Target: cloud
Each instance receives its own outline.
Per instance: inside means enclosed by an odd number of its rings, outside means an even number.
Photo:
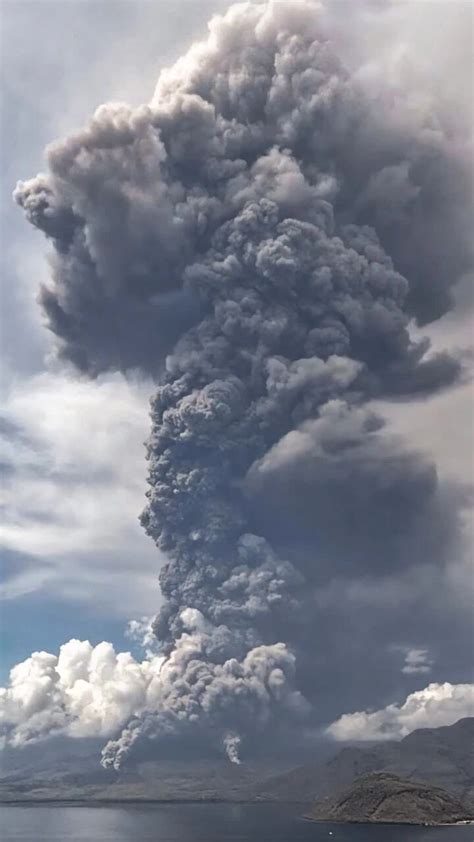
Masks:
[[[431,683],[424,689],[410,693],[401,705],[392,704],[380,710],[372,712],[361,711],[344,715],[328,727],[327,733],[338,741],[354,740],[361,741],[400,739],[418,728],[433,728],[449,725],[464,717],[472,716],[474,711],[474,684],[462,684],[454,685],[446,682],[442,684]]]
[[[136,661],[129,652],[116,653],[111,643],[103,642],[94,647],[87,641],[72,640],[62,645],[57,656],[46,652],[36,652],[11,670],[9,686],[0,690],[0,716],[2,735],[6,744],[17,747],[58,734],[76,738],[114,735],[131,722],[117,739],[107,744],[103,751],[103,765],[118,768],[123,754],[144,733],[163,736],[173,733],[189,722],[197,729],[213,719],[216,729],[216,740],[220,737],[231,762],[239,762],[237,751],[240,739],[237,734],[219,733],[219,721],[223,729],[229,711],[236,726],[250,714],[257,730],[269,727],[273,707],[283,705],[297,718],[304,713],[303,699],[289,685],[294,667],[294,658],[281,643],[249,650],[241,662],[231,657],[212,665],[205,654],[223,642],[218,639],[222,630],[212,628],[197,611],[188,608],[182,619],[186,630],[177,641],[172,656],[166,660],[162,655],[149,653],[143,661]],[[241,713],[235,711],[235,698],[240,700]]]
[[[137,620],[135,619],[128,622],[126,627],[125,636],[131,640],[139,644],[149,658],[156,654],[158,641],[153,631],[153,617],[142,617]]]
[[[21,381],[12,380],[9,385],[2,414],[4,427],[1,435],[3,479],[2,484],[2,522],[0,538],[4,553],[22,557],[23,563],[8,570],[2,588],[4,598],[11,599],[39,590],[48,595],[60,595],[70,601],[99,602],[102,609],[122,617],[151,609],[157,598],[155,580],[160,560],[140,529],[137,520],[145,489],[144,454],[143,442],[147,431],[147,384],[111,377],[92,382],[72,379],[65,374],[44,373]],[[131,583],[128,577],[131,566],[137,570]]]
[[[20,746],[59,733],[78,738],[96,736],[108,737],[146,706],[149,689],[159,672],[163,659],[157,656],[139,663],[128,653],[116,653],[111,643],[103,642],[94,647],[89,642],[72,639],[61,646],[58,656],[45,652],[35,652],[26,660],[11,669],[9,686],[0,690],[1,717],[3,734],[9,745]]]
[[[405,662],[402,668],[402,673],[407,674],[417,674],[430,672],[432,667],[432,660],[431,660],[427,649],[418,649],[414,648],[407,651],[405,655]]]

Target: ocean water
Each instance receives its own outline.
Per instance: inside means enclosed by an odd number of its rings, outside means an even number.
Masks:
[[[392,826],[342,825],[313,823],[300,818],[300,806],[281,804],[160,804],[89,806],[47,805],[3,805],[0,809],[0,839],[5,842],[91,842],[197,842],[324,842],[412,842],[474,842],[474,826],[443,828],[427,828]]]

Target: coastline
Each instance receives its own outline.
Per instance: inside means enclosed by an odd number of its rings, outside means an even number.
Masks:
[[[407,821],[382,821],[360,820],[355,819],[346,821],[321,818],[321,819],[306,815],[301,816],[308,821],[320,824],[349,825],[365,825],[394,826],[401,827],[405,826],[410,827],[444,827],[467,826],[474,825],[474,820],[470,819],[453,822],[435,822],[431,823]]]
[[[115,798],[89,799],[73,799],[44,798],[40,799],[24,799],[0,800],[0,806],[38,806],[44,804],[51,806],[84,806],[88,807],[110,805],[124,805],[159,804],[169,805],[192,804],[196,805],[215,804],[248,805],[265,805],[277,803],[273,801],[238,799],[209,798],[203,799],[193,798],[169,799],[137,798],[119,799]],[[278,803],[292,804],[301,806],[301,802],[291,800]]]

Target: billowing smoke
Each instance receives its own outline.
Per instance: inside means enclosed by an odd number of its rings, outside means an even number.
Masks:
[[[384,433],[383,422],[365,404],[376,396],[410,397],[451,384],[460,372],[458,361],[410,337],[410,319],[427,322],[450,308],[450,290],[470,266],[470,248],[466,137],[433,99],[420,108],[395,82],[376,90],[367,73],[346,68],[337,54],[338,27],[331,41],[332,13],[315,2],[289,2],[238,5],[210,24],[210,37],[161,75],[151,104],[135,109],[119,103],[100,107],[86,129],[48,148],[49,173],[19,184],[14,195],[30,219],[54,244],[51,283],[39,296],[60,356],[92,375],[107,369],[141,369],[158,377],[159,386],[151,402],[148,504],[141,518],[144,528],[168,558],[159,578],[165,602],[153,626],[164,656],[152,700],[104,750],[103,764],[117,766],[140,735],[161,736],[197,728],[223,743],[231,761],[238,762],[239,741],[317,715],[327,643],[322,643],[328,613],[320,587],[351,566],[354,576],[417,566],[420,547],[432,550],[431,562],[437,570],[458,526],[460,494],[440,487],[433,464]]]
[[[238,765],[241,763],[238,752],[239,747],[241,740],[239,736],[234,734],[226,734],[224,738],[224,744],[226,753],[230,761],[231,762]]]
[[[164,657],[149,653],[141,662],[126,652],[116,652],[111,644],[104,641],[93,647],[89,642],[72,639],[61,646],[58,655],[46,652],[36,652],[12,669],[9,688],[0,690],[1,713],[0,722],[2,742],[14,747],[23,747],[47,737],[60,734],[75,738],[88,737],[108,738],[131,722],[121,735],[120,750],[124,755],[139,734],[138,725],[164,714],[163,689],[170,695],[175,692],[173,672],[165,667],[163,674]],[[379,711],[347,713],[327,728],[328,734],[336,740],[372,740],[399,739],[417,728],[451,724],[461,717],[472,715],[474,700],[474,686],[470,684],[434,684],[409,695],[402,705],[391,704]],[[245,691],[249,701],[253,692],[255,703],[259,694],[262,698],[261,710],[266,709],[265,693],[264,670],[252,669],[247,675],[255,685],[250,690],[250,680]],[[241,738],[236,732],[226,732],[223,737],[223,747],[231,763],[240,764],[239,749]],[[196,713],[204,707],[215,713],[221,688],[209,685],[206,698],[194,704]],[[173,734],[175,710],[173,703],[169,709],[167,732]],[[252,655],[255,668],[259,656],[262,664],[268,653],[261,652]],[[232,676],[232,665],[225,666],[220,675]],[[234,685],[236,693],[242,692],[244,683]],[[185,645],[191,649],[192,643],[188,634]],[[189,716],[195,728],[197,717]],[[179,641],[176,648],[182,647],[185,642]],[[257,702],[253,712],[259,712]],[[273,680],[276,695],[275,674]]]
[[[41,302],[62,355],[90,373],[111,368],[142,367],[155,372],[186,325],[199,320],[202,307],[210,306],[205,283],[195,277],[194,263],[210,265],[226,253],[237,251],[238,230],[245,239],[249,233],[243,226],[253,204],[265,207],[266,222],[256,223],[244,270],[260,238],[282,244],[281,237],[296,237],[275,228],[286,220],[298,220],[309,259],[317,244],[302,223],[316,226],[319,238],[328,237],[329,263],[320,248],[317,281],[320,296],[312,295],[311,327],[321,331],[308,340],[308,349],[343,352],[352,344],[352,356],[368,356],[380,333],[385,337],[379,350],[382,364],[412,368],[424,348],[408,348],[398,304],[424,321],[441,314],[449,305],[449,290],[468,267],[471,254],[469,215],[471,193],[466,171],[466,138],[448,110],[426,90],[410,89],[402,78],[420,58],[410,55],[395,74],[393,59],[376,69],[388,80],[381,90],[373,84],[375,47],[368,62],[350,73],[335,53],[342,26],[336,7],[300,1],[237,6],[211,22],[208,41],[195,46],[172,69],[161,74],[152,102],[135,110],[122,103],[101,106],[86,129],[48,148],[49,173],[17,185],[16,198],[31,222],[46,233],[55,246],[51,286],[41,291]],[[372,267],[372,288],[378,288],[373,307],[356,293],[357,306],[350,315],[351,293],[344,309],[345,290],[333,275],[337,259],[343,262],[346,248],[351,278],[361,271],[364,255]],[[382,273],[390,259],[377,252],[377,237],[363,225],[371,225],[409,283],[392,278],[385,312]],[[229,256],[221,271],[236,287],[238,270]],[[282,253],[279,260],[282,285],[289,274]],[[369,300],[373,292],[367,277]]]
[[[118,764],[122,756],[144,730],[164,734],[177,734],[187,725],[198,729],[217,723],[235,722],[240,725],[248,716],[259,727],[264,727],[275,707],[298,715],[304,703],[297,691],[289,689],[294,675],[294,658],[282,644],[256,647],[248,652],[241,663],[231,658],[212,664],[203,662],[209,635],[218,635],[220,630],[211,628],[196,609],[186,609],[181,620],[187,629],[177,640],[169,658],[149,652],[144,660],[138,661],[128,652],[116,653],[111,643],[102,642],[94,647],[87,641],[72,640],[61,646],[58,656],[45,652],[36,652],[11,670],[10,687],[0,689],[0,725],[3,739],[13,746],[21,746],[55,734],[65,734],[72,737],[111,736],[131,722],[118,741],[108,743],[103,752],[105,765]],[[238,734],[226,734],[222,740],[230,760],[238,763]],[[240,712],[236,710],[235,699],[239,699]]]
[[[213,626],[196,608],[185,608],[179,619],[185,631],[176,637],[169,655],[160,666],[159,675],[148,695],[147,703],[118,738],[109,742],[104,748],[102,754],[103,765],[119,768],[128,751],[142,735],[165,736],[214,729],[222,730],[229,725],[239,728],[251,721],[256,730],[266,728],[276,711],[297,718],[305,712],[305,701],[294,687],[295,658],[283,643],[255,646],[247,651],[241,661],[231,655],[235,650],[230,641],[231,629],[225,626]],[[222,738],[227,755],[237,757],[238,735],[229,743],[225,733]]]

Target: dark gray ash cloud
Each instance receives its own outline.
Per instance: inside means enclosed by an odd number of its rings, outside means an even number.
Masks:
[[[448,311],[451,289],[470,267],[471,245],[467,221],[471,202],[464,138],[454,136],[433,103],[429,114],[416,114],[399,89],[373,92],[360,75],[349,73],[331,41],[330,16],[310,1],[235,7],[212,23],[210,38],[161,75],[152,103],[134,110],[122,104],[101,106],[86,129],[49,147],[47,174],[18,184],[14,198],[53,244],[51,282],[39,296],[60,355],[91,375],[107,369],[141,369],[160,381],[151,403],[152,430],[148,445],[150,490],[141,523],[168,559],[159,579],[166,602],[154,625],[168,662],[155,706],[104,749],[104,763],[117,765],[142,733],[157,736],[202,728],[223,742],[235,763],[240,739],[265,732],[275,722],[323,722],[331,706],[320,700],[329,690],[334,708],[342,674],[353,681],[364,643],[368,663],[375,668],[382,654],[358,625],[355,643],[326,594],[339,578],[386,581],[396,573],[414,581],[425,565],[439,577],[449,555],[459,544],[464,490],[443,488],[430,461],[390,437],[365,404],[376,396],[408,398],[450,385],[459,374],[459,362],[445,353],[429,354],[429,343],[410,338],[410,319],[425,323]],[[354,692],[358,705],[367,704],[366,670]],[[341,585],[340,609],[353,610],[347,583]],[[388,668],[379,679],[381,695],[391,687]],[[396,612],[382,607],[391,633]]]

